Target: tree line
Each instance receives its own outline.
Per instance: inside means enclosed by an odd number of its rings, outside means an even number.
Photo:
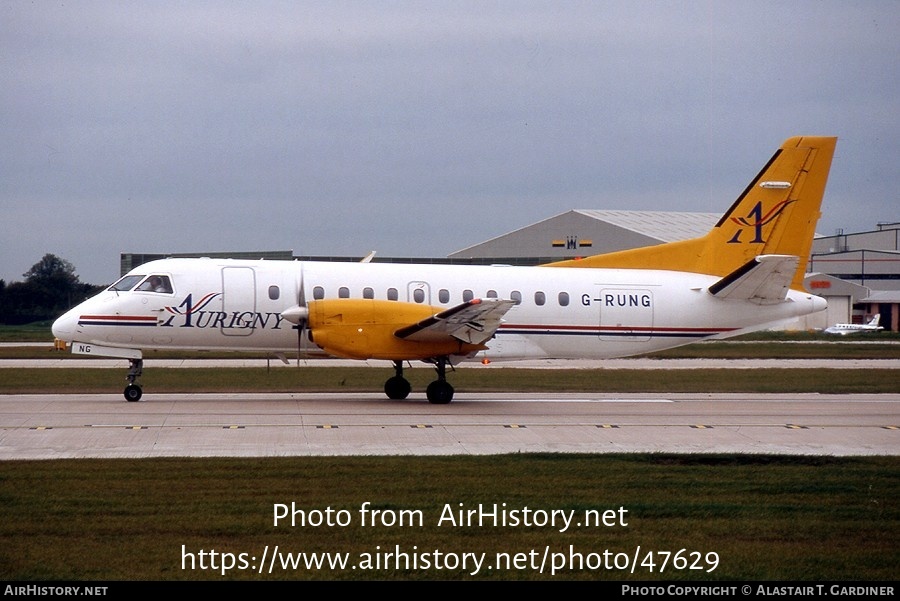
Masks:
[[[72,307],[106,287],[81,282],[72,264],[64,259],[48,253],[42,259],[23,274],[24,280],[10,283],[0,278],[0,323],[8,325],[18,325],[55,319]]]

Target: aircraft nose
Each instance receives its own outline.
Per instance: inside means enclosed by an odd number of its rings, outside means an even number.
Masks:
[[[54,336],[57,339],[70,341],[75,332],[75,327],[77,322],[77,318],[74,311],[70,310],[54,321],[51,329]]]

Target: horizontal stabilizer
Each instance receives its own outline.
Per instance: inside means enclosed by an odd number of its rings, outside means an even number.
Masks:
[[[748,300],[761,304],[771,304],[784,301],[800,261],[799,257],[791,255],[759,255],[709,287],[709,292],[718,298],[729,300]]]
[[[397,330],[394,335],[402,339],[419,342],[441,342],[450,337],[463,342],[473,344],[481,344],[492,337],[499,327],[506,312],[515,305],[516,301],[491,298],[471,300],[436,314],[415,324]]]

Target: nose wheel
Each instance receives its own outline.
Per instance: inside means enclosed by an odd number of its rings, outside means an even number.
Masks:
[[[143,363],[142,359],[130,359],[130,368],[126,378],[128,383],[124,390],[124,396],[127,401],[132,402],[138,402],[142,396],[142,388],[140,385],[139,380],[142,373],[142,367]]]

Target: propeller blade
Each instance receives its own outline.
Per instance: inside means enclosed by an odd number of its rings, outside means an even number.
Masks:
[[[305,280],[301,263],[300,278],[300,284],[298,294],[298,313],[299,319],[297,323],[298,341],[297,361],[299,368],[300,357],[306,354],[307,327],[309,314],[305,296]]]

